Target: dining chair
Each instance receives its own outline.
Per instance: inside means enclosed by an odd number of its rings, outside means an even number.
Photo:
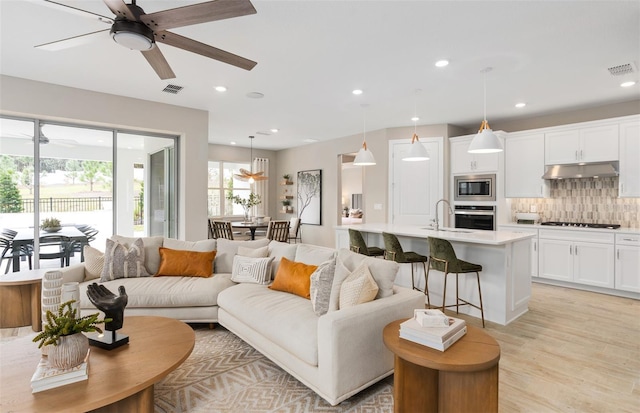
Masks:
[[[12,263],[13,257],[13,244],[12,246],[13,239],[17,234],[17,232],[9,229],[3,229],[0,233],[0,247],[1,251],[0,262],[6,259],[8,260],[6,265],[5,274],[9,272],[9,269]],[[28,259],[29,269],[32,269],[32,259],[33,253],[31,249],[27,248],[27,246],[22,246],[20,249],[20,259],[23,260]]]
[[[227,221],[213,221],[213,238],[223,238],[231,240],[235,239],[234,238],[233,233],[231,225],[231,222]]]
[[[266,237],[267,229],[262,229],[258,228],[255,232],[255,236],[261,236]],[[271,218],[270,216],[267,216],[263,217],[263,224],[264,224],[268,225],[271,220]]]
[[[100,231],[89,225],[76,225],[76,228],[86,236],[86,240],[76,240],[71,247],[70,256],[73,257],[75,252],[79,252],[81,255],[81,262],[84,262],[84,247],[96,239],[96,236]]]
[[[290,221],[278,221],[274,220],[269,222],[269,225],[267,231],[267,239],[283,242],[289,242],[290,225]]]
[[[214,239],[215,237],[215,233],[214,231],[213,220],[209,218],[207,220],[208,234],[208,238],[210,239]]]
[[[482,266],[461,260],[457,258],[455,251],[449,241],[440,238],[428,237],[429,249],[429,267],[427,271],[427,280],[430,268],[444,273],[444,284],[442,310],[449,307],[455,307],[458,314],[460,305],[468,305],[478,309],[481,313],[482,323],[483,327],[485,326],[482,297],[480,285],[480,281],[479,272],[482,271]],[[474,304],[466,300],[459,297],[459,274],[475,273],[476,273],[479,297],[479,305]],[[456,274],[456,304],[446,305],[447,278],[450,273]]]
[[[384,232],[382,233],[385,246],[384,258],[399,263],[407,263],[411,264],[411,275],[412,287],[414,290],[423,291],[416,287],[414,276],[414,264],[422,263],[425,276],[425,288],[423,292],[427,297],[427,303],[430,308],[430,301],[428,287],[428,276],[426,264],[428,260],[428,257],[411,251],[404,251],[396,235]]]
[[[301,240],[300,225],[301,219],[296,217],[291,217],[289,223],[290,221],[290,224],[289,243],[292,239],[296,244],[299,241],[301,244]]]
[[[61,268],[69,265],[71,252],[72,252],[77,241],[71,239],[70,237],[62,235],[46,235],[40,237],[39,244],[39,259],[60,259],[61,263]]]
[[[355,229],[349,228],[350,250],[357,253],[373,257],[385,256],[384,255],[385,250],[381,248],[377,247],[368,247],[365,242],[361,232]]]

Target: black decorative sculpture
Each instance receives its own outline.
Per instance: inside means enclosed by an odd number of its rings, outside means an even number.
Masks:
[[[89,342],[93,345],[110,350],[125,344],[129,342],[129,337],[125,335],[115,332],[122,328],[124,320],[124,309],[129,301],[124,286],[118,287],[119,295],[116,295],[104,286],[93,283],[88,286],[87,290],[87,294],[91,302],[100,310],[104,313],[106,318],[110,318],[112,321],[105,323],[105,332],[103,335],[95,334],[89,336]]]

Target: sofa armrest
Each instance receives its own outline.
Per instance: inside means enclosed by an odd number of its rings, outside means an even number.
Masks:
[[[423,293],[402,287],[394,286],[394,295],[345,309],[327,313],[318,319],[318,364],[322,377],[329,378],[336,386],[332,391],[345,388],[358,389],[365,383],[359,381],[379,378],[392,370],[394,361],[392,353],[385,346],[383,340],[383,328],[392,321],[413,317],[414,309],[425,308],[425,297]]]
[[[85,268],[83,263],[79,263],[81,264],[76,264],[66,267],[61,268],[56,270],[62,272],[63,276],[63,283],[73,282],[77,282],[81,283],[84,282],[85,276]]]

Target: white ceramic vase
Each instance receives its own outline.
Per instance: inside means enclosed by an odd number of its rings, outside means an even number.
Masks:
[[[88,338],[81,333],[77,333],[71,335],[59,337],[57,344],[48,346],[48,360],[50,365],[57,368],[68,369],[77,366],[83,362],[86,357],[89,347]]]
[[[75,300],[76,301],[70,306],[78,312],[80,300],[79,283],[77,282],[71,282],[62,284],[61,300],[61,304],[71,300]],[[76,315],[79,319],[80,315],[77,313]]]

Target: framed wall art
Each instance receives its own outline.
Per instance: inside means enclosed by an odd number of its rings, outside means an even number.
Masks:
[[[321,225],[322,179],[322,172],[319,168],[315,170],[299,171],[297,174],[297,204],[298,216],[301,220],[301,224]]]

